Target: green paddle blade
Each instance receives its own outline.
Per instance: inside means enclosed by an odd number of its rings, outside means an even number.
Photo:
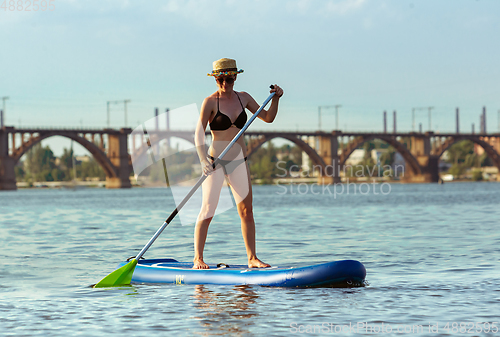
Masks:
[[[136,259],[132,259],[129,263],[114,271],[104,278],[94,286],[94,288],[107,287],[119,286],[124,285],[129,285],[131,281],[132,277],[134,271],[138,261]]]

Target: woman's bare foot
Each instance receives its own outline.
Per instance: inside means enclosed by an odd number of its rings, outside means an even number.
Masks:
[[[249,259],[248,262],[248,267],[251,268],[263,268],[272,267],[268,264],[263,262],[257,258],[255,257],[256,258]]]
[[[191,268],[196,269],[209,269],[209,266],[201,259],[195,259],[194,262],[193,267]]]

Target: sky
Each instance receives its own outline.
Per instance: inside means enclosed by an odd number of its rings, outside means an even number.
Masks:
[[[244,73],[239,75],[234,89],[248,92],[260,103],[269,95],[269,85],[277,82],[284,90],[277,118],[271,125],[257,120],[251,130],[318,131],[318,106],[340,105],[338,129],[348,131],[383,131],[383,111],[388,111],[388,128],[392,129],[392,112],[397,111],[397,131],[412,131],[412,108],[433,106],[431,130],[452,133],[455,129],[455,108],[460,108],[460,128],[469,133],[473,122],[479,130],[479,115],[486,106],[488,132],[498,132],[500,121],[500,1],[494,0],[325,0],[255,1],[219,0],[203,1],[51,0],[52,10],[41,11],[0,8],[0,97],[9,96],[5,103],[5,124],[11,126],[64,127],[106,127],[106,101],[129,99],[127,126],[132,128],[154,116],[155,106],[162,112],[195,103],[199,108],[204,98],[216,90],[214,79],[205,75],[212,70],[212,62],[223,57],[234,58]],[[186,115],[171,113],[171,127],[177,129],[195,129],[197,114]],[[110,125],[114,128],[125,127],[124,104],[111,104]],[[335,109],[322,107],[322,131],[335,130]],[[46,141],[58,156],[69,144],[69,140],[54,137]],[[428,110],[417,110],[416,126],[422,123],[424,131],[428,130]]]

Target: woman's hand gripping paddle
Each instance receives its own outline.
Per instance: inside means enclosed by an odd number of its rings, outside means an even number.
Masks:
[[[174,210],[168,218],[144,247],[137,256],[130,260],[130,262],[106,276],[94,286],[94,288],[103,287],[110,287],[130,284],[135,268],[139,260],[142,256],[150,247],[168,225],[191,197],[202,184],[207,177],[208,176],[202,175],[201,177],[186,196]],[[273,91],[256,112],[251,117],[243,127],[215,161],[213,163],[213,167],[215,168],[231,148],[243,134],[250,125],[262,110],[269,102],[275,94]],[[274,90],[274,85],[270,87]]]

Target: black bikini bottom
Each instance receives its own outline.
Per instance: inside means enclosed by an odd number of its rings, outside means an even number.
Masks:
[[[225,175],[231,174],[238,166],[248,160],[246,156],[245,158],[236,160],[220,160],[219,163],[222,167],[224,171]],[[213,157],[209,155],[208,157],[214,162],[216,158]]]

